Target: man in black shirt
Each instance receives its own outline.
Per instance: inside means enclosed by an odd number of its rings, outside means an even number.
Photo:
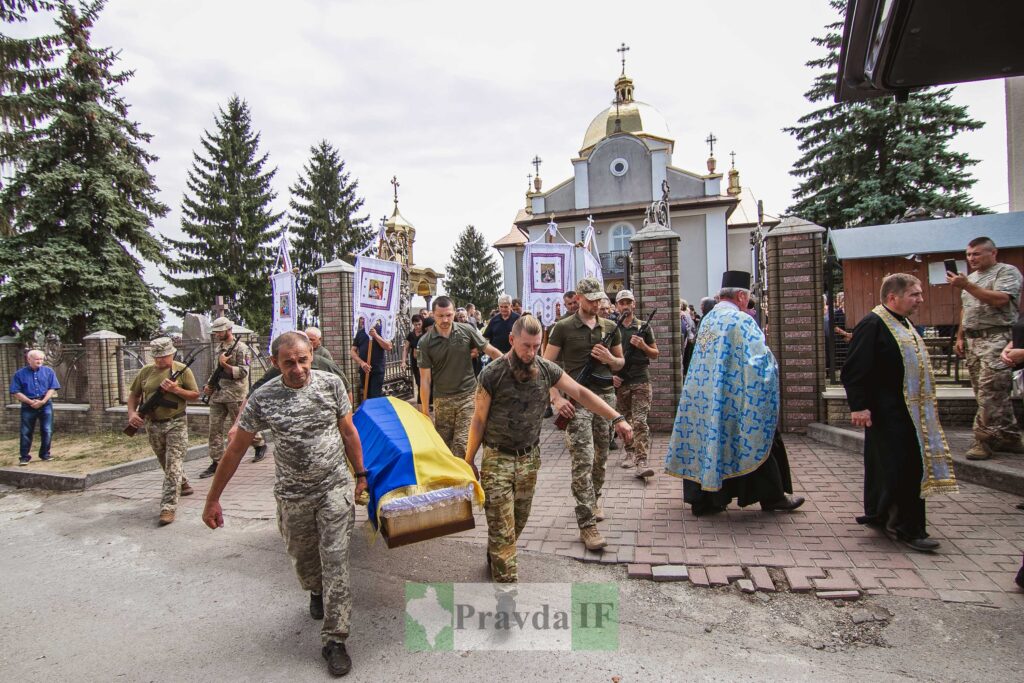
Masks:
[[[369,336],[365,330],[366,325],[364,319],[360,319],[360,328],[353,341],[350,353],[353,360],[359,368],[359,383],[355,392],[359,397],[363,395],[364,387],[368,387],[364,399],[382,397],[386,362],[386,352],[391,351],[393,347],[392,343],[386,340],[380,335],[381,327],[379,322],[371,330]],[[367,362],[371,338],[373,342],[372,353]],[[367,386],[366,377],[368,373],[369,381]]]
[[[498,297],[498,313],[491,318],[483,335],[494,347],[503,353],[508,353],[511,349],[510,335],[513,326],[519,315],[512,311],[512,299],[508,294]]]

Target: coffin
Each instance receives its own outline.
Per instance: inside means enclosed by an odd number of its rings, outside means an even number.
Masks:
[[[368,473],[368,515],[373,528],[380,532],[389,549],[474,528],[473,505],[483,505],[484,493],[464,459],[454,457],[435,430],[430,420],[405,401],[387,397],[364,401],[352,418],[362,442],[364,467]]]

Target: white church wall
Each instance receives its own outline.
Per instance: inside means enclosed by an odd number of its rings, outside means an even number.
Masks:
[[[742,270],[753,273],[750,241],[751,229],[729,229],[727,238],[728,250],[728,270]]]
[[[586,159],[580,159],[573,162],[574,168],[574,181],[573,185],[575,193],[575,207],[577,210],[589,208],[589,192],[588,165]]]
[[[702,179],[689,173],[686,173],[674,168],[667,168],[667,177],[670,187],[670,199],[681,199],[699,197],[705,196],[704,191],[705,187]]]
[[[501,248],[503,275],[503,292],[519,298],[522,293],[518,275],[521,271],[521,264],[516,263],[517,250],[513,248]]]
[[[554,188],[546,195],[545,204],[545,213],[558,212],[565,212],[574,210],[575,206],[575,193],[573,180],[570,180]]]
[[[652,186],[651,188],[652,198],[660,198],[662,195],[662,184],[667,178],[668,153],[666,149],[659,151],[653,151],[651,154]]]
[[[721,274],[728,269],[728,256],[726,210],[724,206],[708,209],[705,220],[707,284],[708,291],[717,290],[721,283]]]
[[[618,136],[599,143],[589,158],[589,191],[590,207],[596,207],[651,202],[651,166],[650,155],[644,143],[633,136]],[[621,175],[613,175],[613,164],[621,171]]]
[[[708,269],[707,262],[706,225],[704,214],[672,215],[672,229],[681,236],[679,243],[680,285],[680,295],[690,301],[698,300],[707,294]]]

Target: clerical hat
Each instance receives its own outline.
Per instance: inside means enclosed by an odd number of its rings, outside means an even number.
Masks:
[[[722,288],[733,288],[749,290],[751,287],[751,277],[750,273],[743,271],[725,271],[722,277]]]

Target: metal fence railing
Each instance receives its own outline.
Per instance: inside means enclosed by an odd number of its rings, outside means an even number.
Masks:
[[[43,350],[45,354],[44,363],[54,370],[61,387],[54,398],[54,402],[73,403],[88,403],[88,378],[85,368],[85,347],[81,344],[48,344]]]

